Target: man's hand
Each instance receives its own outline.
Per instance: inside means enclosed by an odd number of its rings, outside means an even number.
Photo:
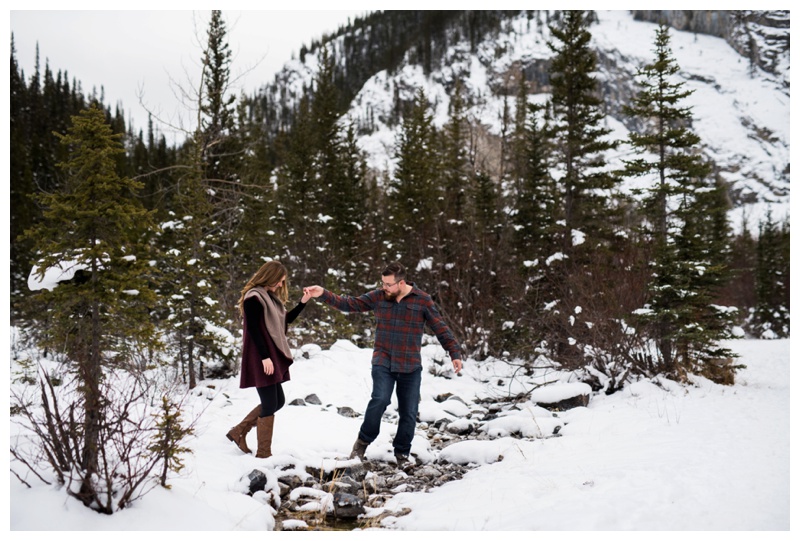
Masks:
[[[321,296],[325,289],[320,286],[315,285],[303,288],[304,295],[307,295],[314,298]]]
[[[461,370],[463,365],[461,359],[454,359],[452,360],[455,372],[457,375]]]

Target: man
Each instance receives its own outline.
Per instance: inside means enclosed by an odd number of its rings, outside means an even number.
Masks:
[[[350,456],[363,459],[368,445],[377,438],[383,413],[390,403],[393,389],[396,385],[399,419],[397,433],[393,442],[394,452],[398,466],[404,466],[408,461],[415,429],[420,393],[422,367],[420,350],[424,326],[428,325],[451,358],[457,374],[462,368],[461,349],[439,313],[431,297],[412,283],[406,283],[406,271],[402,264],[396,262],[388,265],[382,272],[382,288],[357,297],[335,295],[319,286],[305,287],[304,292],[343,312],[357,312],[374,311],[377,323],[372,362],[373,390],[358,436]]]

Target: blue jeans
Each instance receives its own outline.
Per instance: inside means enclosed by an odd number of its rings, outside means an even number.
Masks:
[[[399,424],[393,444],[395,454],[408,455],[410,451],[415,429],[420,396],[421,374],[421,367],[410,373],[403,373],[391,372],[389,368],[378,365],[372,365],[373,388],[371,397],[365,413],[365,417],[359,432],[359,438],[366,443],[372,443],[377,437],[380,430],[380,424],[384,411],[391,402],[391,398],[395,385],[398,402]]]

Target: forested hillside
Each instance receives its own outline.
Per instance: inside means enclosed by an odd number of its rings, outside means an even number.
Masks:
[[[753,169],[747,184],[731,180],[738,168],[754,167],[752,156],[724,154],[724,142],[705,140],[697,134],[687,87],[670,45],[678,29],[654,24],[642,48],[650,57],[628,72],[629,60],[596,45],[591,36],[598,17],[592,12],[392,11],[372,13],[304,48],[277,78],[249,97],[234,96],[229,89],[231,58],[223,13],[216,13],[208,28],[198,128],[176,147],[170,147],[155,124],[136,134],[126,129],[123,112],[106,107],[102,95],[85,95],[77,81],[47,65],[27,75],[18,68],[11,38],[11,305],[14,324],[41,331],[63,310],[67,321],[88,307],[63,302],[97,287],[110,253],[96,252],[94,269],[84,261],[97,233],[70,231],[71,217],[105,202],[77,197],[76,185],[85,179],[73,164],[76,140],[68,137],[76,116],[93,103],[115,135],[114,175],[131,183],[111,199],[128,198],[146,211],[116,257],[148,261],[136,276],[151,294],[140,294],[130,308],[153,323],[154,331],[115,359],[147,361],[164,349],[180,367],[189,386],[202,377],[230,375],[236,368],[234,345],[239,326],[234,308],[242,285],[263,260],[277,257],[289,266],[293,297],[302,285],[318,283],[336,291],[357,294],[375,286],[385,262],[400,258],[412,272],[411,279],[433,295],[469,356],[545,357],[574,370],[599,371],[623,383],[632,374],[702,372],[722,382],[732,379],[736,360],[715,344],[741,329],[757,337],[787,336],[789,327],[789,222],[769,214],[743,229],[730,222],[731,207],[752,201],[788,200],[788,165],[767,175]],[[721,12],[716,20],[756,80],[776,81],[788,98],[788,12]],[[294,339],[325,344],[343,336],[370,345],[370,318],[339,315],[312,307]],[[31,268],[43,270],[62,259],[94,279],[66,281],[53,291],[29,289]],[[99,296],[100,312],[117,313],[119,299]],[[465,76],[477,73],[476,57],[487,74],[485,88]],[[771,145],[776,138],[752,119],[753,132]],[[543,53],[516,57],[528,39]],[[114,343],[126,342],[125,329],[113,327]],[[56,345],[59,336],[33,334]],[[380,153],[368,145],[383,136]],[[110,290],[131,290],[115,281]],[[637,191],[622,189],[635,180]]]

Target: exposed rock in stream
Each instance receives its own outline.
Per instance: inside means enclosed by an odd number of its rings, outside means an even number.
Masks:
[[[276,530],[352,529],[379,528],[382,520],[390,516],[400,516],[409,513],[409,509],[387,510],[384,506],[397,494],[403,492],[424,492],[459,479],[478,464],[462,464],[454,459],[447,460],[441,453],[436,452],[437,458],[424,462],[412,453],[409,463],[400,468],[390,456],[387,461],[350,459],[343,456],[331,461],[332,465],[324,470],[297,463],[286,463],[276,466],[253,469],[243,480],[249,494],[276,510]],[[564,423],[553,412],[587,405],[589,399],[588,384],[571,385],[567,384],[554,393],[556,385],[538,393],[543,402],[541,408],[534,399],[535,395],[497,400],[484,400],[469,404],[461,398],[449,394],[434,398],[441,405],[442,417],[432,422],[418,422],[417,433],[424,433],[434,451],[439,451],[454,443],[470,439],[492,439],[503,435],[527,439],[557,437]],[[537,408],[536,433],[523,430],[509,431],[495,424],[510,413],[518,412],[523,408]],[[306,399],[293,401],[294,405],[319,404],[319,398],[310,394]],[[338,407],[338,414],[349,417],[361,416],[351,408]],[[553,403],[552,396],[560,396],[561,400]]]

